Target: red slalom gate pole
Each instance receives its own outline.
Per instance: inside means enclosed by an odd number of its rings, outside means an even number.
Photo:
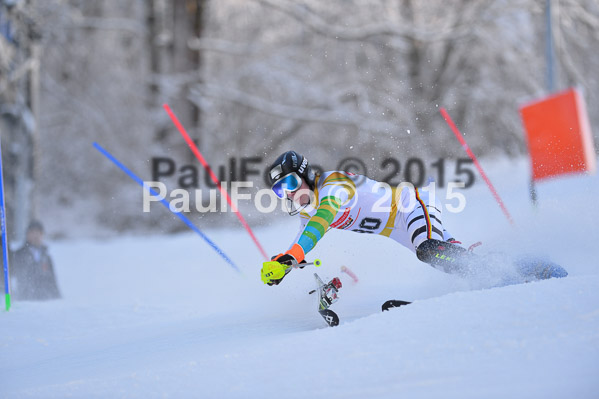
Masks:
[[[449,115],[445,108],[441,108],[440,111],[445,120],[464,149],[468,155],[473,161],[478,171],[489,188],[496,201],[502,210],[511,225],[514,226],[514,222],[512,218],[505,205],[479,163],[476,157],[469,147],[459,130]]]
[[[358,283],[358,278],[349,268],[345,266],[341,266],[341,271],[347,274],[351,277],[354,282],[354,283]]]
[[[219,180],[210,167],[193,141],[175,115],[167,103],[162,105],[177,128],[198,160],[210,176],[212,180],[218,187],[222,195],[224,195],[228,203],[239,219],[241,223],[247,231],[263,256],[267,261],[269,258],[265,251],[258,241],[250,227],[233,203],[227,191],[222,186]]]

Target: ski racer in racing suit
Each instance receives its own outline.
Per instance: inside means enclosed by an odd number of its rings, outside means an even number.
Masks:
[[[381,235],[391,238],[414,252],[420,260],[448,273],[456,271],[460,262],[456,262],[466,250],[454,243],[449,233],[443,228],[441,218],[441,208],[437,203],[429,204],[428,192],[422,192],[410,185],[393,188],[364,176],[340,171],[331,171],[317,174],[313,171],[305,157],[293,151],[287,151],[276,159],[269,171],[273,191],[278,197],[287,201],[288,210],[291,215],[300,215],[301,225],[299,233],[288,250],[271,258],[285,268],[277,271],[262,269],[262,281],[269,285],[278,285],[293,267],[301,267],[307,253],[311,251],[328,230],[332,228]]]

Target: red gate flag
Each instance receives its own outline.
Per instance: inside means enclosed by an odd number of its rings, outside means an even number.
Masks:
[[[566,91],[553,95],[541,100],[522,106],[520,112],[527,135],[528,145],[532,163],[532,170],[533,180],[537,180],[572,173],[594,173],[596,169],[596,158],[591,130],[584,99],[578,90],[571,88]]]

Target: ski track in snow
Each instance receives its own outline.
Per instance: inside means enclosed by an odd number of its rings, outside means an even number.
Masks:
[[[482,240],[480,251],[544,254],[563,266],[571,273],[567,278],[494,288],[492,275],[473,280],[447,275],[417,261],[411,253],[390,240],[344,232],[330,232],[308,257],[323,259],[323,267],[294,270],[279,287],[265,287],[259,279],[261,257],[243,230],[204,230],[243,269],[240,276],[193,234],[54,242],[50,246],[64,299],[45,303],[15,302],[10,312],[2,314],[0,328],[0,398],[115,398],[171,397],[176,398],[398,398],[596,398],[599,391],[599,274],[593,250],[599,237],[596,225],[599,213],[592,205],[599,196],[599,177],[570,177],[538,184],[540,206],[533,212],[528,202],[526,164],[499,161],[486,168],[518,224],[512,230],[482,183],[465,192],[469,204],[461,215],[444,213],[444,226],[466,244]],[[317,312],[316,296],[307,294],[313,287],[314,270],[324,279],[341,276],[340,301],[332,306],[341,318],[341,326],[328,329]],[[255,229],[260,240],[271,253],[279,253],[295,235],[297,222],[279,216],[270,227]],[[410,305],[380,314],[380,305],[389,298],[416,301]],[[360,278],[358,285],[338,271],[341,265],[348,265]]]

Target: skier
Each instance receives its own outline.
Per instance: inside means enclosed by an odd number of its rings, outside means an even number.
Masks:
[[[315,173],[305,157],[293,151],[287,151],[278,157],[269,169],[269,175],[274,193],[280,198],[285,200],[290,215],[300,215],[301,224],[299,233],[288,250],[271,258],[282,266],[278,269],[262,269],[262,280],[269,285],[277,285],[295,267],[301,267],[307,253],[311,250],[330,228],[381,235],[391,238],[414,252],[419,260],[448,273],[462,272],[468,251],[460,246],[442,226],[440,206],[436,203],[430,204],[428,194],[406,185],[403,189],[389,187],[365,176],[339,171],[331,171],[320,174]]]

